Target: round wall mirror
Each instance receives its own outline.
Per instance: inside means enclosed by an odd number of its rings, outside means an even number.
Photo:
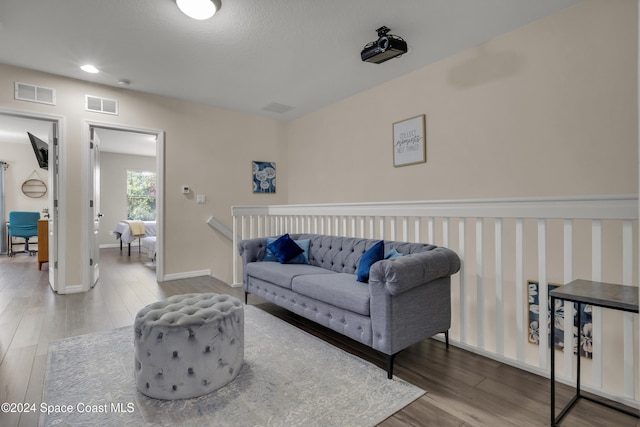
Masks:
[[[27,179],[22,185],[22,191],[25,196],[32,198],[40,198],[44,196],[47,192],[47,186],[42,180],[38,179]]]

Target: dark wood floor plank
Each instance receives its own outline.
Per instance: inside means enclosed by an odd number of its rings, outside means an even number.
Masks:
[[[29,382],[31,376],[36,349],[35,345],[27,347],[21,347],[9,350],[0,365],[0,403],[22,403],[26,401],[26,395]],[[20,414],[16,413],[0,411],[0,426],[13,426],[18,425]]]
[[[46,368],[47,358],[49,356],[45,355],[36,355],[34,360],[29,382],[24,401],[25,402],[33,403],[38,410],[37,412],[29,412],[21,414],[19,423],[19,427],[29,427],[38,425],[39,415],[40,417],[39,407],[42,400],[42,393]]]
[[[419,399],[413,404],[384,421],[380,426],[385,427],[425,427],[429,426],[440,427],[458,427],[462,425],[463,421],[455,416],[439,408],[431,402],[430,402],[428,394]]]

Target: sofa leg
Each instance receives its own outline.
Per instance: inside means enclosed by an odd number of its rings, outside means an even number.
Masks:
[[[244,301],[246,305],[248,302],[248,292],[245,291],[244,294]]]
[[[388,355],[387,356],[387,375],[388,379],[392,379],[393,375],[393,366],[395,357],[397,353],[396,354]]]
[[[448,330],[444,332],[445,336],[446,348],[449,349],[449,332]]]

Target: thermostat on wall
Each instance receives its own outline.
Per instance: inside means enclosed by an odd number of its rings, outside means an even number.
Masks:
[[[184,194],[188,194],[190,191],[190,187],[188,185],[185,185],[181,186],[181,193]]]

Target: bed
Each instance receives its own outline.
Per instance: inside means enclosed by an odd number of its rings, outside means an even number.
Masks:
[[[128,255],[131,256],[131,243],[138,239],[139,249],[139,253],[141,250],[141,240],[146,237],[155,236],[157,235],[156,221],[144,221],[140,222],[123,220],[117,223],[113,231],[114,234],[119,241],[120,239],[120,249],[122,252],[122,245],[124,241],[128,246]],[[131,230],[135,230],[139,224],[140,229],[136,232]],[[140,227],[144,224],[144,231]],[[154,249],[155,251],[155,244]]]
[[[141,239],[141,241],[142,251],[148,254],[148,255],[151,260],[155,262],[156,258],[156,236],[147,236]]]

